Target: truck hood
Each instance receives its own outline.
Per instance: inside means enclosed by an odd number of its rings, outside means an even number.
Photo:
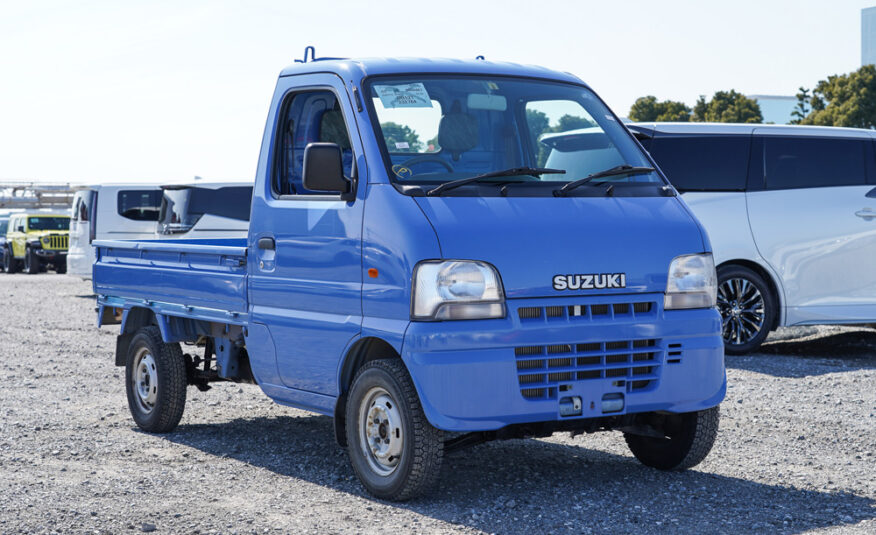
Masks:
[[[665,291],[669,264],[675,256],[705,252],[708,247],[698,224],[676,197],[597,197],[561,198],[447,197],[414,197],[435,229],[443,258],[482,260],[496,267],[502,279],[507,298],[517,298],[612,294]],[[588,288],[556,290],[553,278],[558,275],[573,275],[571,286]]]

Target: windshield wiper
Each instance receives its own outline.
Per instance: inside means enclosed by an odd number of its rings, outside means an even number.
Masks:
[[[554,196],[560,197],[564,197],[572,190],[593,180],[600,178],[624,175],[640,174],[653,172],[655,169],[651,167],[639,167],[627,165],[621,165],[589,175],[587,177],[570,182],[566,184],[562,187],[554,191]]]
[[[458,179],[443,183],[427,192],[426,196],[434,196],[448,190],[453,189],[471,183],[482,181],[486,179],[499,177],[528,175],[533,176],[538,176],[542,174],[565,174],[566,170],[546,168],[520,167],[486,173],[476,176]]]

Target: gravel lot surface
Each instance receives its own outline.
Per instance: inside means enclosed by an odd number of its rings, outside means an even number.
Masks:
[[[171,434],[156,436],[138,431],[128,413],[121,369],[113,366],[116,327],[96,329],[90,285],[69,276],[47,275],[0,275],[0,497],[0,533],[343,533],[704,533],[737,532],[785,533],[818,532],[876,533],[876,331],[866,328],[825,327],[788,329],[775,333],[759,355],[727,358],[729,385],[717,445],[705,462],[687,473],[663,473],[641,466],[629,453],[619,433],[498,442],[455,453],[446,459],[439,487],[431,496],[401,505],[377,501],[366,495],[350,469],[345,452],[334,443],[330,418],[275,405],[253,385],[219,384],[206,394],[191,388],[182,424]]]

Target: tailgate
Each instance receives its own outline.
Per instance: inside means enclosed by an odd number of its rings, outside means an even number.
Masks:
[[[93,268],[93,291],[100,296],[139,300],[219,310],[244,314],[247,310],[246,269],[246,239],[204,239],[180,241],[123,241],[97,240],[92,243],[96,248],[96,261]]]

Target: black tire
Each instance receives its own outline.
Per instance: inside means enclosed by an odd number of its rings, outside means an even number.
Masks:
[[[713,447],[719,427],[719,408],[717,407],[695,412],[665,415],[661,414],[650,414],[651,425],[666,434],[668,438],[660,438],[624,433],[625,439],[629,448],[635,457],[644,465],[661,470],[682,471],[697,465],[706,457]]]
[[[777,304],[771,288],[761,275],[746,267],[735,265],[718,267],[718,307],[722,317],[722,332],[726,354],[738,355],[749,353],[759,348],[775,325],[777,314]]]
[[[55,270],[57,274],[66,274],[67,270],[67,266],[66,261],[65,261],[55,264]]]
[[[40,260],[32,249],[29,246],[25,251],[24,268],[25,272],[29,274],[35,274],[39,273],[41,265]]]
[[[164,433],[172,431],[179,423],[185,409],[187,381],[185,360],[178,343],[164,343],[157,326],[148,326],[140,329],[132,339],[128,351],[126,366],[126,391],[130,411],[136,424],[145,431],[155,433]]]
[[[443,432],[433,427],[426,418],[411,379],[403,363],[397,359],[382,359],[368,362],[357,373],[352,384],[345,410],[347,447],[352,466],[360,481],[370,493],[381,499],[402,501],[424,494],[436,484],[439,477],[443,454]],[[361,415],[368,421],[379,413],[385,419],[378,425],[368,427],[385,430],[371,437],[381,447],[385,447],[386,460],[366,450],[368,440]],[[387,407],[389,412],[378,413]],[[386,444],[378,437],[385,437]],[[392,455],[397,449],[398,455]]]
[[[11,247],[7,246],[9,247],[4,248],[4,272],[8,274],[13,274],[18,272],[18,264],[12,253]]]

